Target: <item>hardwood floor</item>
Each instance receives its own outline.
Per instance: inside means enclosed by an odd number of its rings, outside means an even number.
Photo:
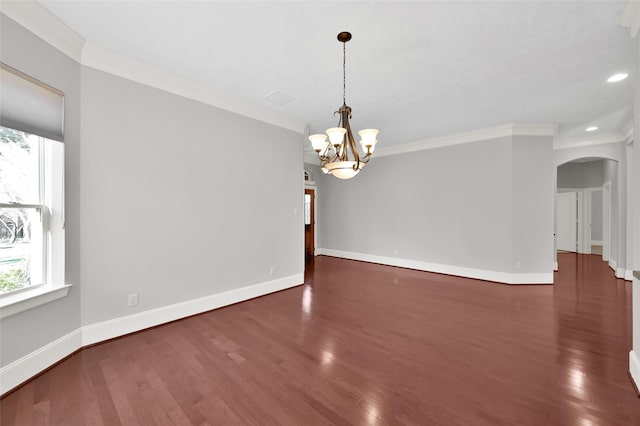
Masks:
[[[631,348],[631,284],[614,278],[612,271],[597,256],[560,254],[555,286],[511,286],[320,256],[307,266],[305,285],[151,329],[83,350],[7,396],[0,403],[2,425],[330,425],[640,425],[640,404],[628,377],[628,353]]]

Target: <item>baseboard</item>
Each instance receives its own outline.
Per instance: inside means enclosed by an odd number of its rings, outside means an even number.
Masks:
[[[389,257],[337,250],[321,248],[319,254],[336,257],[380,264],[437,273],[509,284],[553,284],[553,272],[547,273],[526,273],[518,274],[447,265],[426,262],[414,260]]]
[[[636,389],[640,389],[640,359],[635,351],[631,350],[629,353],[629,374],[633,382]]]
[[[3,395],[79,349],[86,346],[190,316],[205,312],[299,285],[304,282],[304,274],[300,273],[286,277],[233,290],[138,313],[82,327],[48,344],[0,369],[0,395]]]
[[[82,345],[85,346],[169,322],[186,317],[244,301],[299,285],[304,282],[304,273],[286,277],[201,298],[187,301],[101,322],[83,327],[82,340]]]
[[[559,270],[559,266],[557,261],[555,262],[554,263],[554,271],[558,271]]]
[[[5,366],[0,369],[0,395],[2,395],[46,369],[60,360],[71,354],[80,348],[82,343],[82,330],[78,329],[48,344],[25,356]]]
[[[625,270],[624,275],[624,280],[629,281],[633,281],[633,270]]]
[[[614,260],[610,259],[608,262],[609,266],[614,272],[617,271],[617,264]]]
[[[598,245],[602,246],[603,245],[603,241],[601,240],[591,240],[590,242],[591,244],[589,245]]]

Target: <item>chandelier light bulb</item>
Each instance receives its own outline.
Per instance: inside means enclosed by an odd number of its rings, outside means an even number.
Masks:
[[[314,150],[318,153],[319,153],[325,150],[328,144],[328,141],[326,141],[326,135],[322,134],[313,134],[315,135],[310,135],[308,138],[310,141]]]
[[[343,141],[344,140],[344,136],[346,133],[346,129],[342,127],[337,127],[333,128],[330,128],[326,130],[326,132],[330,140],[332,145],[336,146],[340,145]]]
[[[379,133],[379,130],[375,129],[363,129],[358,132],[362,140],[361,144],[362,143],[366,145],[372,144],[376,142],[376,138],[378,133]]]

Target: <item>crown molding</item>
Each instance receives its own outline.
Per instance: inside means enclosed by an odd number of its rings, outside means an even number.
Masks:
[[[30,0],[17,0],[13,1],[0,1],[0,12],[16,22],[71,58],[80,63],[81,53],[85,43],[85,39],[67,26],[38,3]]]
[[[86,43],[82,52],[81,63],[86,66],[181,96],[283,128],[302,134],[306,125],[306,122],[252,103],[235,98],[203,85],[195,83],[171,73],[162,70],[124,57],[107,50]]]
[[[631,38],[636,38],[640,29],[640,1],[636,0],[627,0],[620,16],[617,23],[621,26],[629,29]]]
[[[572,148],[608,144],[626,142],[631,135],[623,132],[612,133],[588,138],[578,138],[561,141],[554,144],[554,150],[568,149]]]
[[[16,22],[80,64],[184,97],[299,133],[303,133],[306,122],[266,108],[248,101],[241,100],[159,69],[124,57],[104,49],[92,45],[37,2],[30,0],[0,1],[0,12],[4,14]]]
[[[425,150],[438,148],[505,137],[522,136],[544,136],[555,137],[557,130],[557,124],[536,124],[508,123],[503,125],[463,132],[445,136],[427,139],[412,143],[388,147],[376,148],[376,157],[381,157]]]

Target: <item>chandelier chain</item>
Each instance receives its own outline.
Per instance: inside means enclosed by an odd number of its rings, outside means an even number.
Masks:
[[[343,104],[346,105],[346,42],[343,42]]]

